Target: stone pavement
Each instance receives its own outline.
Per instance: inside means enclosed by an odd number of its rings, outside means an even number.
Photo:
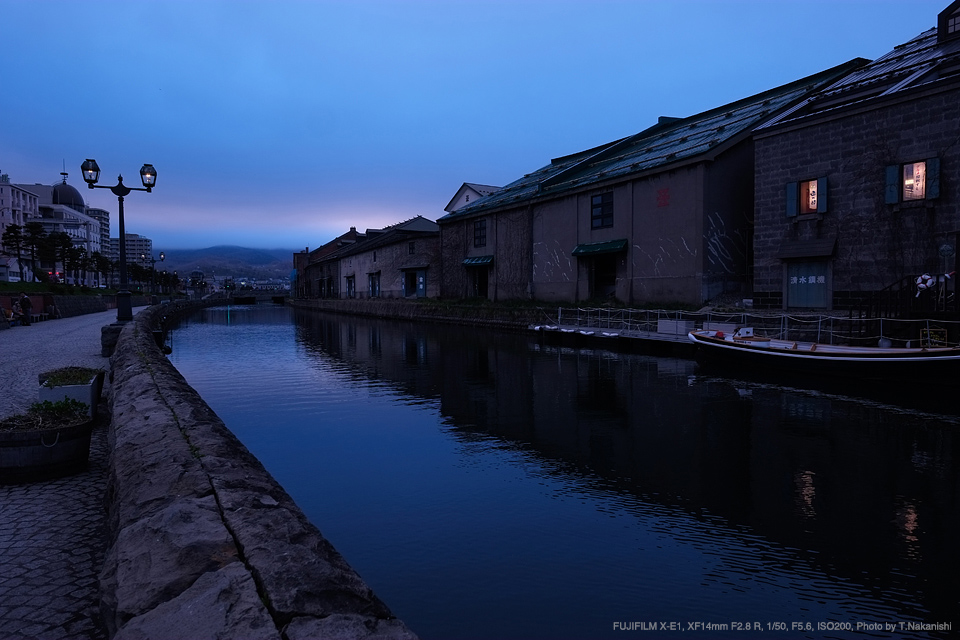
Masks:
[[[0,486],[0,638],[7,640],[98,640],[107,638],[99,614],[99,576],[106,547],[104,498],[109,454],[107,438],[109,415],[100,419],[92,434],[89,468],[84,472],[65,478],[22,485]],[[50,321],[0,331],[0,417],[25,411],[37,398],[38,374],[57,367],[75,365],[109,369],[109,359],[101,356],[100,328],[115,321],[116,310]]]

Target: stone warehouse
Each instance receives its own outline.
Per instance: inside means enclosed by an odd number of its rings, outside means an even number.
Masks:
[[[924,272],[939,277],[954,270],[960,223],[957,188],[960,183],[960,0],[940,13],[937,26],[811,95],[795,109],[771,119],[755,131],[756,192],[754,305],[761,307],[839,309],[860,308],[886,290],[906,291],[908,300],[916,295],[915,278]]]
[[[916,308],[917,276],[930,273],[936,285],[923,292],[926,300],[939,300],[939,310],[955,309],[955,254],[960,236],[960,0],[953,1],[937,17],[937,26],[872,62],[858,58],[822,72],[709,111],[685,118],[664,117],[640,133],[551,161],[503,187],[464,183],[438,220],[439,238],[420,259],[399,258],[393,250],[387,269],[374,262],[373,236],[386,230],[343,236],[314,251],[297,255],[297,293],[304,297],[430,297],[559,302],[700,306],[724,294],[752,300],[755,307],[771,309],[848,309],[887,314]],[[880,310],[884,296],[896,300],[897,309]]]

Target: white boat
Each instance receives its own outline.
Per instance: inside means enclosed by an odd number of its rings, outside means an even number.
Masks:
[[[755,335],[753,329],[745,327],[732,332],[707,330],[691,331],[687,336],[698,348],[698,357],[719,364],[744,366],[752,369],[763,368],[775,368],[791,373],[826,375],[855,376],[860,379],[901,379],[940,378],[947,375],[960,373],[960,347],[891,347],[847,346],[785,340]]]

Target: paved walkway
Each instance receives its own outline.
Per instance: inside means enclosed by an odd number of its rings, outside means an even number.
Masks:
[[[109,419],[106,415],[95,428],[92,436],[89,469],[79,474],[61,479],[22,485],[0,486],[0,638],[7,640],[101,640],[107,637],[99,616],[99,587],[98,578],[106,548],[104,500],[108,459],[107,431]],[[115,321],[116,310],[0,330],[0,375],[4,380],[0,397],[0,417],[22,412],[37,400],[38,373],[62,366],[77,365],[109,369],[109,360],[100,356],[100,328]]]

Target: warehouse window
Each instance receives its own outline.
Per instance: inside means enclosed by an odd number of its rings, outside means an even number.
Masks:
[[[591,200],[591,228],[594,229],[613,227],[613,192],[606,193],[593,196]]]
[[[886,168],[886,181],[885,202],[892,205],[901,202],[919,201],[933,199],[939,197],[939,173],[940,165],[939,158],[930,158],[925,160],[911,162],[899,165],[891,165]]]
[[[786,185],[786,215],[789,217],[827,212],[827,179],[823,177],[799,182],[791,182]]]

